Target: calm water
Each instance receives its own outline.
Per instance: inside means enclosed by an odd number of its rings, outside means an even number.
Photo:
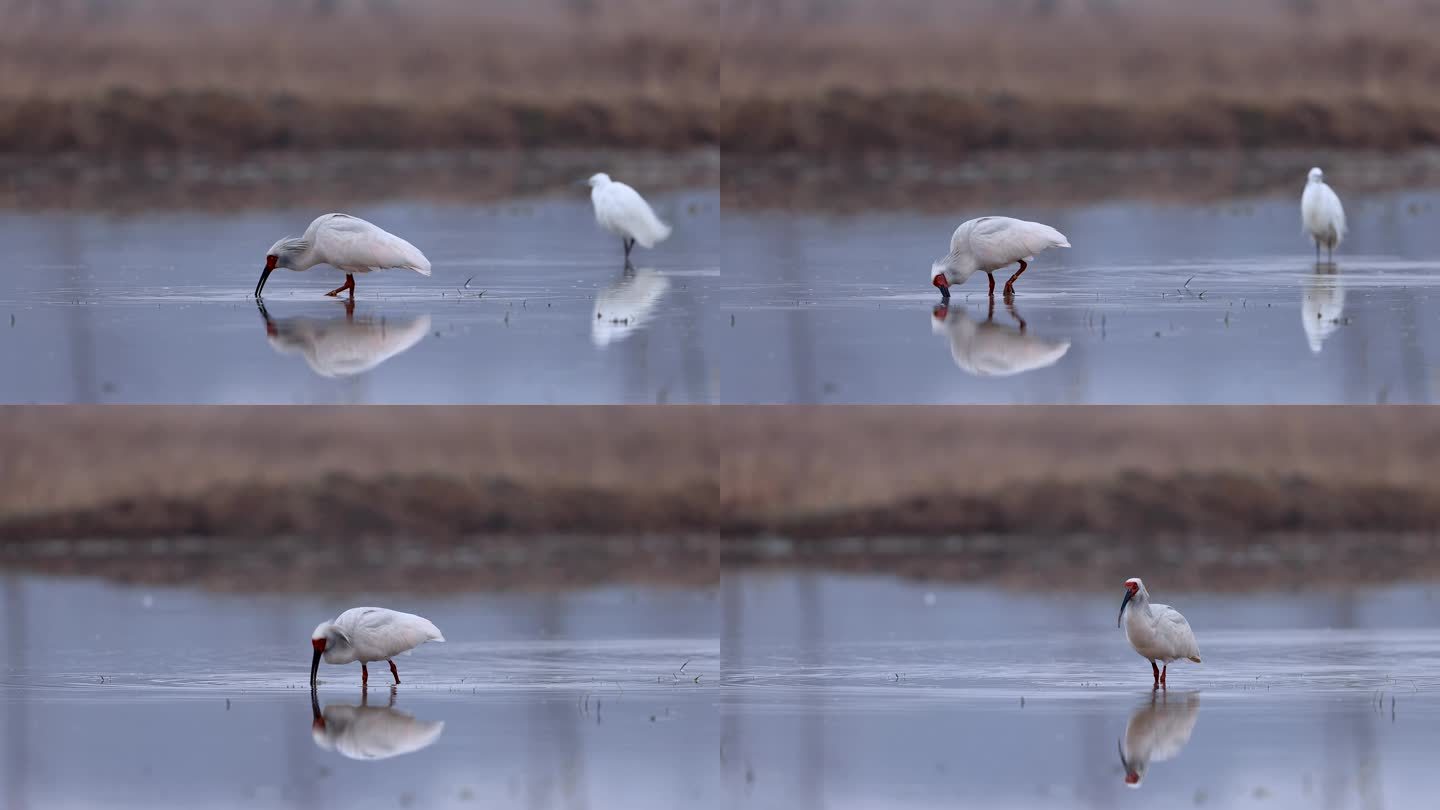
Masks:
[[[445,599],[355,594],[349,598],[219,595],[184,589],[132,587],[11,575],[1,577],[5,661],[0,683],[0,790],[5,808],[98,807],[384,807],[666,808],[715,806],[720,796],[716,761],[718,652],[713,592],[604,588],[564,593],[473,595]],[[315,624],[355,604],[377,603],[428,615],[449,639],[397,659],[403,685],[360,691],[358,666],[322,667],[318,706],[312,707],[308,689],[309,635]]]
[[[719,326],[711,313],[719,272],[719,194],[705,188],[650,195],[657,212],[675,227],[671,239],[634,257],[635,272],[625,272],[620,241],[596,229],[585,188],[572,196],[529,198],[484,205],[396,203],[345,207],[423,247],[435,267],[431,278],[394,271],[360,278],[354,311],[322,295],[344,279],[330,268],[273,274],[262,311],[251,297],[267,249],[278,237],[300,233],[321,210],[284,208],[236,213],[140,213],[118,216],[66,212],[0,214],[0,238],[11,260],[0,288],[0,398],[9,402],[362,403],[539,403],[708,402],[718,397]]]
[[[1432,764],[1440,706],[1440,588],[1431,586],[1330,593],[1231,595],[1164,592],[1162,582],[1149,583],[1155,598],[1178,606],[1196,629],[1205,663],[1175,665],[1168,693],[1153,694],[1148,664],[1132,652],[1114,623],[1122,591],[1064,594],[810,574],[733,574],[723,584],[721,763],[724,794],[732,806],[761,808],[1008,807],[1050,808],[1187,806],[1301,808],[1421,807],[1430,805],[1440,782]]]
[[[1440,396],[1440,237],[1433,225],[1440,212],[1440,193],[1424,191],[1344,196],[1352,232],[1331,268],[1316,269],[1311,245],[1300,233],[1297,184],[1294,199],[1247,198],[1194,205],[1115,201],[931,213],[885,211],[840,215],[767,211],[725,211],[722,294],[728,339],[720,373],[727,402],[1038,403],[1331,403],[1429,402]],[[995,212],[1053,224],[1068,236],[1075,248],[1042,253],[1018,283],[1013,307],[989,307],[983,273],[957,289],[948,310],[936,312],[939,296],[929,284],[931,262],[947,252],[950,233],[963,220]]]

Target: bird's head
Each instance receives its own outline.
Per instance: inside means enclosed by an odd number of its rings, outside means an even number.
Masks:
[[[941,292],[943,298],[948,299],[950,295],[949,288],[953,282],[951,276],[953,271],[946,262],[940,261],[932,263],[931,274],[932,272],[931,284]]]
[[[1323,182],[1323,171],[1318,167],[1313,167],[1308,174],[1308,182],[1312,183]]]
[[[265,258],[265,264],[254,294],[256,298],[260,298],[265,284],[271,272],[277,267],[296,268],[293,260],[307,249],[308,245],[304,240],[291,237],[287,237],[279,240],[270,247]]]
[[[607,173],[596,173],[587,180],[589,186],[593,188],[605,185],[611,182],[611,179]]]
[[[1138,578],[1131,578],[1124,581],[1126,592],[1121,604],[1119,617],[1117,617],[1117,628],[1123,616],[1124,611],[1131,601],[1138,598],[1142,599],[1147,595],[1142,581]]]
[[[347,644],[348,640],[340,629],[330,622],[324,622],[317,626],[312,635],[312,644],[313,654],[310,680],[312,691],[316,686],[317,682],[318,666],[322,656],[325,652],[341,644]]]

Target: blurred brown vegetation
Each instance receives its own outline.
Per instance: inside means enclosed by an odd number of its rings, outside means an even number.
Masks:
[[[1440,142],[1440,99],[1432,90],[1440,76],[1440,0],[1289,0],[1284,2],[1149,0],[734,0],[722,74],[721,146],[735,152],[903,150],[955,155],[977,149],[1308,146],[1398,148]]]
[[[720,0],[410,0],[232,0],[0,0],[0,152],[242,151],[297,148],[399,148],[549,146],[684,148],[716,142]]]

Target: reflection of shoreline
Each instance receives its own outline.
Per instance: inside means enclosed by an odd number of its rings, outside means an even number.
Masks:
[[[225,211],[275,208],[274,188],[285,186],[287,204],[299,207],[326,207],[339,197],[357,205],[371,201],[407,200],[469,204],[575,198],[574,180],[602,165],[639,183],[650,193],[714,189],[719,183],[719,150],[701,148],[675,154],[640,150],[617,152],[572,149],[546,149],[517,153],[501,150],[434,151],[371,151],[261,154],[238,160],[191,155],[158,160],[47,161],[43,158],[0,158],[0,173],[25,179],[0,188],[0,210],[31,211],[38,209],[144,211],[148,210]]]
[[[8,571],[42,575],[99,577],[125,583],[164,586],[195,586],[226,593],[352,593],[356,591],[400,593],[449,593],[525,589],[562,589],[621,583],[665,587],[710,587],[718,581],[718,547],[715,535],[696,533],[672,535],[557,536],[540,538],[479,534],[441,542],[367,540],[365,559],[356,560],[354,538],[329,540],[303,536],[271,536],[247,538],[107,540],[99,547],[94,542],[48,541],[0,545],[0,563]]]
[[[1354,195],[1440,187],[1440,153],[1432,149],[1396,156],[1352,152],[1320,153],[1268,148],[1240,153],[1222,150],[1121,152],[1082,150],[1052,150],[1033,153],[979,152],[960,158],[871,157],[864,160],[819,159],[787,153],[759,158],[727,154],[721,184],[726,213],[787,211],[849,213],[941,212],[1012,205],[1089,205],[1105,201],[1142,201],[1187,204],[1257,202],[1269,199],[1293,201],[1295,180],[1317,162],[1343,164],[1354,171],[1345,188]]]

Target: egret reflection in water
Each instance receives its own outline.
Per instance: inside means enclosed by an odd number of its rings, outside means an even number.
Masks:
[[[1304,281],[1301,314],[1303,327],[1312,353],[1319,353],[1325,340],[1341,325],[1345,302],[1345,289],[1340,272],[1334,264],[1325,263],[1316,265],[1313,271]]]
[[[387,360],[414,347],[430,330],[431,320],[428,314],[405,318],[391,318],[372,316],[355,317],[353,301],[344,301],[345,315],[328,318],[307,317],[272,318],[262,303],[256,304],[265,323],[269,343],[279,354],[301,354],[314,373],[327,378],[349,377],[371,370]]]
[[[312,691],[312,737],[317,747],[333,751],[353,760],[379,760],[416,752],[430,746],[440,737],[445,725],[443,721],[424,721],[394,708],[395,691],[392,687],[387,707],[369,706],[366,693],[362,692],[361,704],[331,704],[321,709],[317,695]]]
[[[1051,366],[1060,360],[1070,348],[1070,341],[1046,339],[1029,333],[1027,325],[1007,297],[1007,310],[1018,326],[994,323],[994,299],[992,295],[986,320],[978,323],[970,319],[962,308],[952,308],[947,304],[938,305],[932,311],[931,326],[933,333],[947,337],[955,364],[967,373],[977,376],[1009,376]]]
[[[1188,742],[1198,719],[1199,705],[1199,692],[1171,693],[1153,692],[1130,717],[1123,737],[1119,742],[1119,755],[1125,771],[1125,784],[1138,788],[1151,762],[1166,761],[1175,758]]]
[[[637,269],[627,266],[621,278],[599,293],[596,298],[592,318],[592,343],[599,348],[623,340],[646,324],[670,286],[670,279],[653,269]]]

